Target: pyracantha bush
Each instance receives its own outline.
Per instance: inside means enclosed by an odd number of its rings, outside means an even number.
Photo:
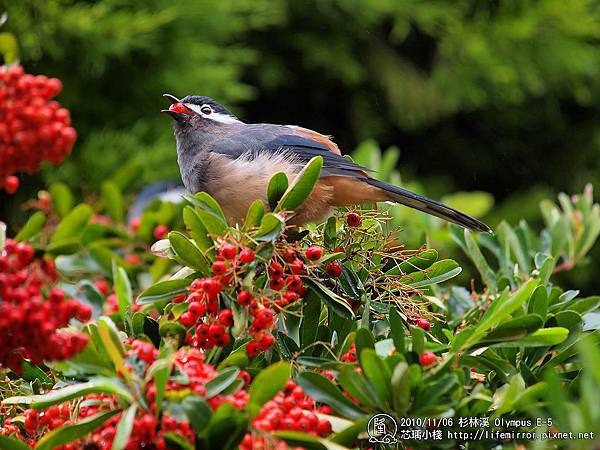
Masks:
[[[13,194],[19,186],[19,180],[14,174],[18,172],[33,173],[39,171],[42,162],[46,161],[53,164],[59,164],[69,155],[77,137],[76,131],[71,125],[70,112],[52,99],[62,91],[62,82],[56,78],[49,78],[44,75],[26,74],[22,66],[2,67],[0,69],[0,187]]]
[[[0,366],[6,366],[20,373],[23,359],[29,359],[34,364],[39,364],[44,361],[68,359],[83,349],[87,342],[87,335],[77,330],[60,331],[60,329],[68,326],[71,319],[75,318],[83,322],[91,318],[92,311],[90,307],[66,296],[64,291],[54,286],[58,279],[53,261],[35,258],[34,250],[30,245],[8,240],[0,257],[0,344]]]

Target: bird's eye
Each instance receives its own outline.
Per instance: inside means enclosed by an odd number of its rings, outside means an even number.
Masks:
[[[201,113],[207,115],[211,114],[213,111],[211,107],[207,105],[203,105],[200,109]]]

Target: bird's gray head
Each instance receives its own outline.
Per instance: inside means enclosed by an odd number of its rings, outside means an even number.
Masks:
[[[171,103],[170,108],[161,111],[170,115],[174,120],[174,127],[176,132],[194,129],[199,130],[207,129],[223,125],[241,123],[229,110],[209,97],[203,96],[193,96],[189,95],[181,99],[169,94],[163,94]]]

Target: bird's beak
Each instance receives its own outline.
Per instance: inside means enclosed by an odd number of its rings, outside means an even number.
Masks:
[[[181,120],[188,116],[193,115],[193,112],[184,106],[178,98],[170,94],[163,94],[163,96],[169,100],[171,104],[169,108],[161,110],[161,112],[169,114],[173,119],[177,120]]]

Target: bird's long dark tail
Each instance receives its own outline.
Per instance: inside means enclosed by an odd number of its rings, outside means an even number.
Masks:
[[[491,232],[491,229],[484,223],[472,217],[432,199],[426,197],[387,183],[371,178],[361,178],[360,180],[385,191],[390,200],[424,212],[451,222],[468,229],[480,232]]]

